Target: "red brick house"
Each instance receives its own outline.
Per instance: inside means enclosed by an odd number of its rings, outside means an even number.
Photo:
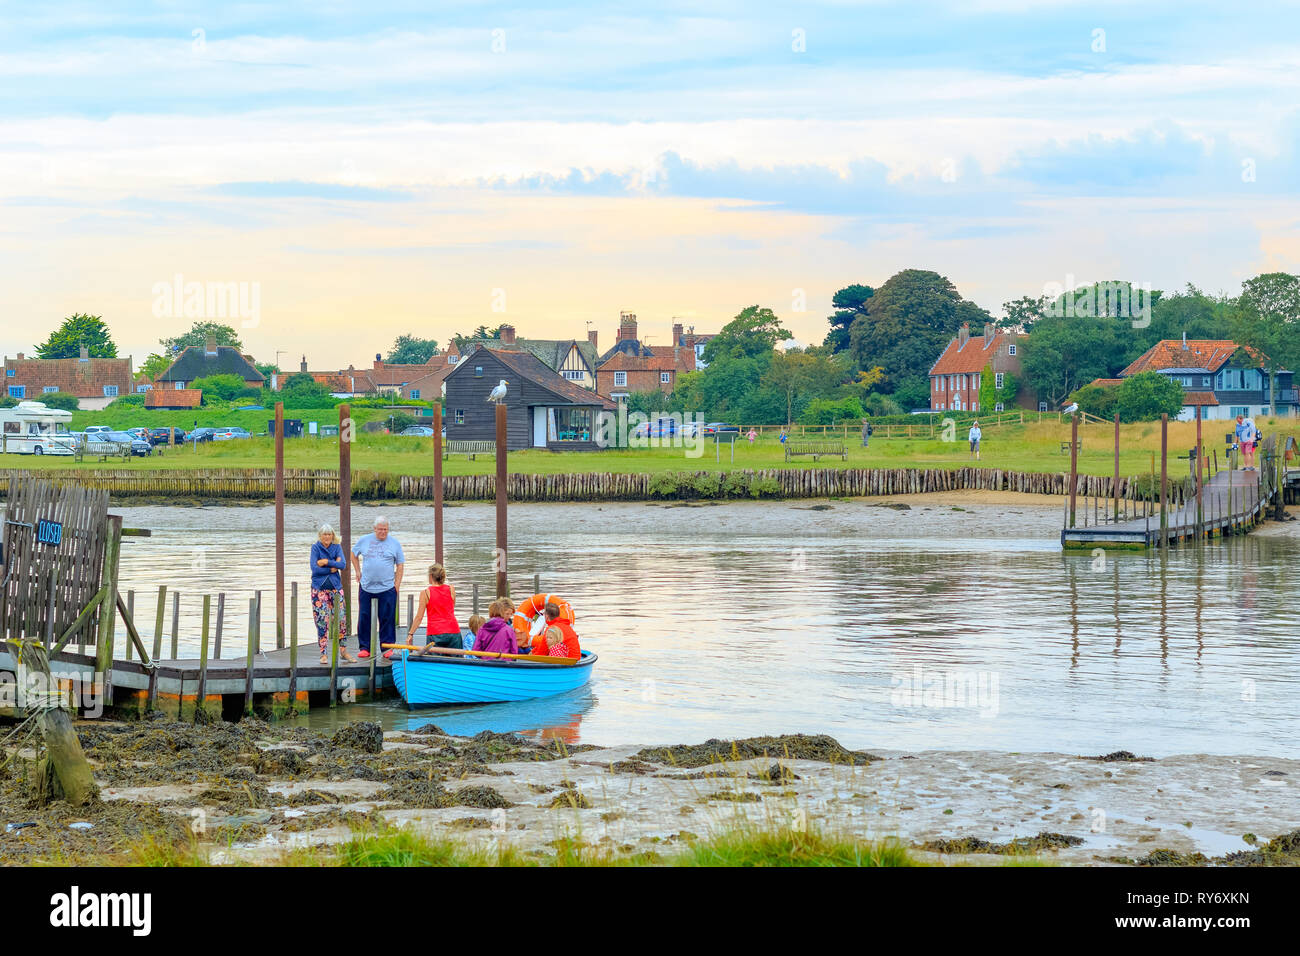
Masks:
[[[615,344],[601,359],[596,369],[596,390],[599,395],[616,400],[625,398],[632,392],[660,391],[668,394],[675,387],[679,375],[697,370],[694,332],[685,332],[681,323],[674,323],[671,344],[664,346],[647,346],[638,339],[636,314],[623,311]]]
[[[92,358],[83,347],[79,358],[49,359],[29,359],[19,352],[16,358],[4,358],[5,391],[0,393],[19,400],[40,400],[43,394],[61,392],[77,396],[81,409],[101,410],[117,397],[132,394],[134,381],[131,358]]]
[[[1013,403],[1018,407],[1044,410],[1035,394],[1023,377],[1019,352],[1027,335],[997,329],[986,323],[983,336],[970,336],[969,324],[963,323],[957,334],[930,369],[930,409],[937,411],[959,411],[996,412],[998,408],[983,409],[979,407],[979,392],[985,370],[989,369],[995,376],[995,387],[1002,388],[1006,375],[1014,375],[1019,386]]]

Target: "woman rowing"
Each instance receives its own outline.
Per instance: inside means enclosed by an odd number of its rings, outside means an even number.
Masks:
[[[442,565],[435,563],[428,568],[428,587],[421,592],[419,606],[412,620],[406,643],[411,644],[418,621],[424,618],[426,627],[425,648],[439,648],[462,649],[462,635],[455,613],[455,587],[446,583],[446,571]],[[384,658],[391,658],[393,652],[389,650],[384,653]]]

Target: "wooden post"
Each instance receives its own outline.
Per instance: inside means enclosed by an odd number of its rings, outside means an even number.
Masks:
[[[370,618],[371,634],[371,652],[369,657],[368,684],[369,699],[373,701],[375,696],[375,677],[376,661],[382,652],[379,641],[379,606],[377,598],[371,598]]]
[[[472,586],[472,615],[478,615],[480,607],[479,592],[479,584],[475,581]]]
[[[495,556],[496,574],[496,597],[505,597],[509,595],[507,566],[507,446],[508,440],[507,417],[507,408],[505,404],[498,402],[495,409],[496,465],[495,499],[496,505],[496,552]]]
[[[132,620],[134,619],[134,589],[127,591],[126,605],[128,617]],[[125,641],[125,659],[130,662],[133,659],[132,648],[132,641]],[[53,598],[54,590],[52,587],[51,592],[51,606],[50,617],[52,620],[53,612]]]
[[[1077,459],[1078,443],[1078,415],[1074,414],[1072,418],[1071,465],[1069,495],[1069,526],[1074,528],[1076,521]]]
[[[1161,415],[1161,467],[1160,471],[1161,479],[1161,515],[1160,528],[1162,547],[1167,549],[1169,545],[1168,496],[1167,459],[1168,413]]]
[[[32,683],[19,674],[19,686],[35,684],[47,699],[38,701],[33,709],[40,713],[39,722],[48,754],[38,771],[38,800],[45,804],[57,795],[47,783],[51,776],[56,780],[65,800],[75,806],[84,806],[99,793],[89,764],[82,750],[69,714],[59,706],[52,706],[58,691],[51,675],[45,649],[37,641],[9,642],[13,655],[20,663],[20,671],[33,671],[42,679]],[[116,599],[111,610],[115,613]]]
[[[535,572],[534,577],[534,594],[541,593],[540,586],[540,573]]]
[[[343,607],[341,613],[344,619],[350,622],[351,598],[351,477],[350,446],[354,428],[350,413],[350,405],[344,404],[339,406],[339,525],[344,564],[341,575],[343,595]]]
[[[1204,522],[1203,507],[1203,470],[1202,417],[1202,406],[1198,404],[1196,409],[1196,536],[1199,542],[1203,537],[1203,526]]]
[[[213,659],[221,660],[223,622],[224,616],[224,592],[219,592],[217,599],[217,607],[214,640],[214,644]]]
[[[104,564],[105,589],[99,616],[96,661],[96,673],[103,681],[104,704],[112,704],[112,671],[114,632],[118,595],[117,587],[122,529],[122,520],[120,516],[108,515],[108,533],[105,545]]]
[[[255,663],[255,635],[258,617],[258,601],[256,597],[249,600],[249,613],[247,631],[246,673],[245,699],[243,712],[245,716],[252,716],[253,712],[252,704]]]
[[[414,594],[407,594],[407,627],[408,631],[414,624]]]
[[[291,584],[290,599],[289,648],[290,668],[289,681],[287,692],[288,714],[296,714],[296,697],[298,638],[298,583],[295,579]]]
[[[276,571],[276,649],[283,649],[285,640],[284,532],[285,477],[284,472],[284,402],[275,402],[275,523],[276,545],[275,549]]]
[[[196,694],[194,722],[198,724],[201,720],[200,713],[205,710],[205,703],[209,644],[209,629],[211,602],[210,594],[205,594],[203,598],[199,678]],[[178,719],[180,714],[178,704]],[[181,696],[183,702],[183,692]]]
[[[1117,412],[1114,416],[1114,454],[1113,493],[1115,520],[1119,521],[1120,508],[1119,503],[1120,465],[1120,417]]]
[[[173,592],[173,606],[170,651],[170,658],[173,660],[178,659],[179,608],[179,592]]]
[[[336,601],[331,614],[329,626],[330,662],[329,707],[334,708],[337,702],[337,674],[341,612],[340,602]]]
[[[167,589],[165,585],[160,585],[158,589],[158,596],[157,600],[155,630],[153,645],[153,660],[157,661],[161,655],[166,607],[166,595]]]
[[[434,404],[433,437],[434,461],[434,515],[435,563],[444,564],[443,535],[443,506],[442,425],[442,404],[439,402]]]

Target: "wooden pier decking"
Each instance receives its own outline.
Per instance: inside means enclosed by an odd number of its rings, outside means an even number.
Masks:
[[[1167,513],[1167,532],[1170,545],[1207,537],[1216,537],[1248,530],[1258,521],[1269,502],[1280,489],[1274,489],[1271,482],[1261,483],[1261,472],[1224,469],[1205,481],[1199,501],[1193,493],[1181,506],[1170,508]],[[1159,512],[1153,509],[1142,516],[1121,521],[1107,520],[1087,526],[1064,527],[1061,532],[1061,545],[1068,549],[1087,549],[1109,545],[1114,546],[1147,548],[1164,546],[1166,529],[1161,523]]]

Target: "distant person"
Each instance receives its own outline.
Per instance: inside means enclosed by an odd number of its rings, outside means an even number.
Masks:
[[[467,623],[467,633],[463,634],[462,645],[464,650],[474,650],[477,636],[486,622],[486,618],[479,614],[475,614],[470,617]]]
[[[779,440],[782,445],[786,444],[788,437],[787,430],[783,427],[780,433]]]
[[[1235,435],[1239,444],[1243,458],[1243,470],[1250,471],[1255,471],[1255,458],[1256,446],[1260,436],[1253,419],[1238,414],[1236,421]]]
[[[446,583],[446,571],[442,565],[435,563],[428,568],[428,585],[421,593],[418,607],[411,622],[407,637],[407,644],[414,643],[412,639],[419,621],[423,618],[426,626],[424,639],[418,643],[439,648],[462,649],[463,642],[458,621],[455,615],[455,587]],[[385,658],[391,658],[392,653],[391,649],[383,654]]]
[[[337,543],[334,529],[328,524],[322,524],[318,531],[318,540],[311,546],[311,601],[314,622],[317,630],[321,664],[329,664],[329,634],[330,624],[337,607],[340,618],[339,649],[344,661],[356,661],[348,654],[345,643],[348,631],[348,618],[343,612],[343,597],[341,575],[346,560],[341,546]]]
[[[977,420],[973,422],[968,434],[968,438],[971,457],[975,460],[980,460],[980,445],[982,437],[982,431]]]
[[[488,653],[520,653],[515,630],[511,622],[514,610],[510,602],[504,599],[498,599],[489,606],[489,619],[482,625],[475,638],[475,650]]]
[[[752,427],[747,434],[747,438],[750,444],[754,443],[757,437],[757,433]]]
[[[867,418],[862,419],[861,436],[862,448],[868,448],[869,444],[869,440],[874,431],[873,427]]]
[[[389,523],[385,517],[379,516],[374,520],[372,533],[359,538],[352,551],[351,561],[359,583],[358,644],[360,649],[358,656],[363,659],[370,657],[371,619],[371,602],[378,600],[378,629],[380,643],[395,643],[397,599],[404,569],[404,552],[399,542],[390,535]]]
[[[570,622],[562,619],[559,606],[553,602],[548,602],[545,609],[546,629],[533,641],[532,654],[578,659],[581,655],[578,637]]]

